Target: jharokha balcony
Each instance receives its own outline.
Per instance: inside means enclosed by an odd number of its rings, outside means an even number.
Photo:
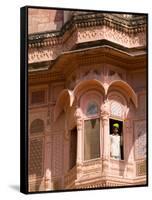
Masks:
[[[138,185],[143,184],[145,183],[146,173],[146,164],[145,160],[141,160],[138,162],[127,163],[123,160],[116,160],[110,159],[107,161],[105,161],[99,158],[100,159],[97,159],[86,161],[81,165],[75,166],[70,170],[68,172],[65,176],[65,189],[77,189],[96,188],[111,187],[131,185]]]
[[[144,185],[147,183],[146,156],[147,132],[147,50],[147,37],[146,33],[147,27],[146,15],[127,14],[123,14],[83,11],[43,10],[31,9],[29,13],[28,61],[29,109],[29,191],[41,191],[92,188],[112,187],[134,185]],[[53,19],[56,21],[48,22]]]

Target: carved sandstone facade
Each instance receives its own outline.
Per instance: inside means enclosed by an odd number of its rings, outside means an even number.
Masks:
[[[29,83],[29,191],[39,191],[111,187],[146,184],[147,179],[146,162],[147,120],[146,122],[147,81],[147,46],[146,29],[147,23],[145,15],[136,15],[118,14],[95,12],[85,12],[56,10],[31,9],[29,13],[29,49],[28,53],[29,71],[28,79]],[[123,140],[122,159],[118,160],[110,158],[110,140],[111,124],[116,120],[121,126],[121,132]]]

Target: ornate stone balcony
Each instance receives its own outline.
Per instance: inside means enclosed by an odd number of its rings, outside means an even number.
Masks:
[[[125,47],[129,48],[138,47],[142,47],[146,45],[146,33],[145,35],[146,27],[146,19],[145,15],[126,17],[121,14],[118,15],[114,14],[105,13],[97,12],[93,13],[89,12],[84,14],[81,13],[70,18],[59,31],[53,31],[45,32],[34,34],[30,34],[28,38],[29,50],[29,63],[34,63],[43,62],[51,60],[55,60],[61,53],[66,52],[70,50],[77,49],[77,45],[90,42],[99,41],[105,40],[113,42]]]
[[[95,159],[83,162],[82,165],[76,166],[69,171],[65,176],[65,180],[64,184],[66,189],[71,189],[75,188],[79,189],[88,188],[109,187],[123,186],[132,185],[145,184],[146,177],[145,162],[144,160],[135,162],[129,163],[123,160],[115,160],[111,159],[107,161],[108,165],[105,165],[104,161],[103,160],[99,158],[100,159]]]

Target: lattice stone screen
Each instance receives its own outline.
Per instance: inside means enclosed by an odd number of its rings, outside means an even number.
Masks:
[[[43,139],[41,138],[35,138],[37,139],[32,139],[30,142],[30,148],[29,163],[29,173],[30,175],[41,176],[43,171],[43,166],[42,168],[43,162]]]
[[[146,175],[146,161],[139,161],[141,162],[137,162],[136,167],[136,176],[142,176]]]
[[[135,141],[135,158],[138,159],[142,159],[146,157],[146,120],[137,120],[139,121],[135,121],[134,124]]]
[[[31,103],[32,104],[40,104],[45,103],[45,91],[43,90],[39,90],[41,91],[36,91],[32,92]]]
[[[44,124],[43,120],[39,119],[34,120],[31,124],[31,126],[30,130],[31,134],[38,133],[39,132],[43,132],[44,130]]]

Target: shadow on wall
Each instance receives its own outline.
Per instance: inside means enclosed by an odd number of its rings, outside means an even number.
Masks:
[[[54,22],[56,25],[56,30],[62,29],[60,28],[63,26],[64,20],[64,11],[62,10],[57,10],[55,15]]]
[[[18,185],[9,185],[10,188],[18,192],[20,192],[20,186]]]

